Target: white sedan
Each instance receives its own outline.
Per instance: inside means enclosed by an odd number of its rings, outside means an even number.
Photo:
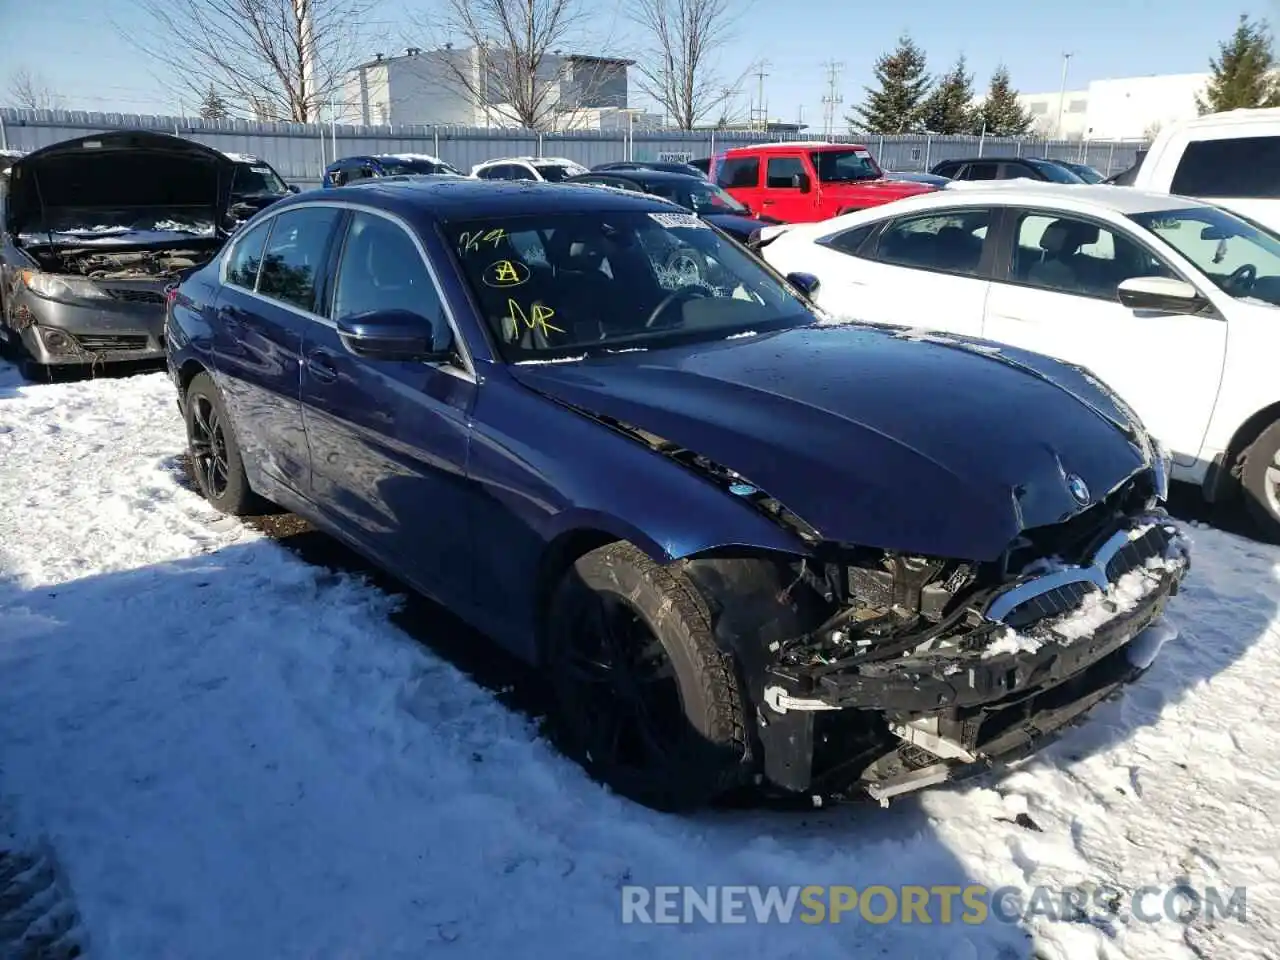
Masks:
[[[1214,206],[1181,197],[1117,187],[1008,181],[992,184],[963,185],[820,222],[764,228],[759,239],[762,255],[779,273],[809,273],[818,283],[811,296],[821,308],[837,316],[979,337],[1047,354],[1088,368],[1124,398],[1174,457],[1174,478],[1200,483],[1211,501],[1241,489],[1260,535],[1280,541],[1280,236]]]

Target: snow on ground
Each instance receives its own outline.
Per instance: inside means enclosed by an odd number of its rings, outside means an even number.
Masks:
[[[1280,633],[1280,551],[1209,529],[1196,529],[1192,574],[1169,614],[1179,633],[1140,682],[1046,752],[1006,776],[895,803],[815,812],[722,811],[682,818],[646,812],[605,793],[537,736],[535,724],[388,622],[395,600],[359,579],[312,566],[240,523],[218,516],[178,481],[183,436],[170,385],[161,374],[29,387],[0,364],[0,797],[19,836],[55,849],[95,959],[492,957],[909,958],[948,960],[1262,957],[1279,955]],[[952,923],[870,925],[847,915],[841,924],[622,925],[621,884],[882,884],[1101,885],[1128,891],[1182,879],[1199,888],[1248,886],[1246,920],[1140,923],[1126,913],[1111,922]]]

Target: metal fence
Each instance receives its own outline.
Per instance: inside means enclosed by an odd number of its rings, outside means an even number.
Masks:
[[[140,129],[171,133],[202,142],[221,150],[249,154],[265,159],[288,180],[303,186],[318,184],[325,165],[340,156],[425,152],[446,160],[465,173],[478,162],[499,157],[536,155],[565,157],[587,166],[612,160],[707,157],[727,147],[784,139],[811,140],[815,135],[728,131],[579,131],[559,133],[428,125],[364,126],[251,122],[242,120],[208,121],[197,118],[105,113],[20,110],[0,107],[0,148],[30,150],[70,138],[111,130]],[[1054,141],[984,137],[837,135],[831,141],[864,144],[873,151],[884,168],[897,172],[920,172],[945,159],[1001,155],[1046,157],[1087,163],[1107,175],[1131,167],[1143,141]]]

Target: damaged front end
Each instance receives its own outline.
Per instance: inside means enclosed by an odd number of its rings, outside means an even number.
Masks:
[[[786,790],[839,800],[865,793],[885,804],[892,797],[973,774],[1027,754],[1143,671],[1152,658],[1134,656],[1130,644],[1154,624],[1189,569],[1189,544],[1165,513],[1155,508],[1150,471],[1134,477],[1104,501],[1062,524],[1027,532],[995,563],[978,563],[822,546],[816,560],[798,561],[793,591],[808,590],[812,608],[826,613],[825,621],[793,638],[771,641],[754,686],[767,781]]]

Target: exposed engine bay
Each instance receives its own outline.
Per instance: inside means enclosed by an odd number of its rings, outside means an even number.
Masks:
[[[61,247],[31,252],[50,273],[80,275],[94,281],[129,280],[165,280],[175,278],[185,270],[202,265],[211,257],[212,251],[207,249],[187,248],[112,250]]]

